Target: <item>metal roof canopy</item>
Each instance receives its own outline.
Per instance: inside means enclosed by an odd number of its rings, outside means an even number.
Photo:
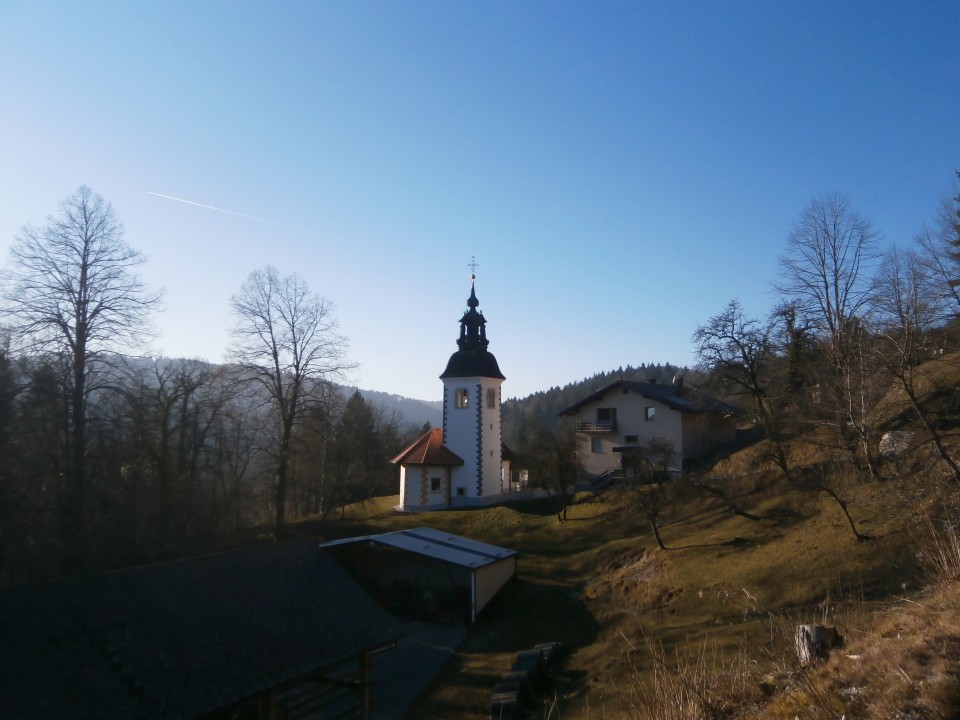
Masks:
[[[397,531],[375,535],[347,538],[323,543],[318,547],[326,548],[357,543],[367,541],[389,546],[465,567],[476,568],[492,564],[516,555],[515,551],[436,530],[427,526],[412,529]]]

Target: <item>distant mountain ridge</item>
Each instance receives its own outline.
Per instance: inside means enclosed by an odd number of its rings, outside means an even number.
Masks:
[[[409,398],[391,393],[345,386],[342,389],[346,398],[357,390],[367,402],[389,413],[396,412],[411,424],[419,427],[427,423],[432,427],[439,427],[442,423],[442,401],[427,401]]]
[[[523,398],[516,398],[504,401],[502,414],[503,428],[503,439],[508,445],[515,440],[517,432],[525,421],[538,419],[550,426],[559,426],[562,422],[558,416],[559,412],[608,384],[620,379],[629,380],[644,380],[651,379],[659,383],[670,383],[675,376],[680,375],[695,383],[699,381],[699,375],[695,370],[666,363],[642,364],[637,367],[628,366],[598,373],[578,381],[536,392]],[[356,386],[339,385],[341,393],[345,400],[357,390],[368,403],[388,413],[394,413],[409,424],[419,428],[429,423],[431,427],[441,427],[443,419],[443,401],[429,401],[410,398],[398,394],[375,390],[362,389]],[[194,362],[183,358],[158,358],[157,362],[162,366],[171,363]],[[143,365],[153,362],[150,358],[127,358],[128,362]],[[202,363],[214,367],[213,363]]]
[[[522,423],[536,418],[551,426],[559,426],[562,422],[558,415],[562,410],[603,387],[619,379],[630,380],[654,380],[659,383],[670,383],[677,374],[683,376],[689,381],[695,382],[700,378],[695,370],[666,363],[641,364],[637,367],[629,366],[598,373],[582,380],[569,383],[561,387],[553,387],[524,397],[507,400],[503,404],[503,441],[508,444],[515,441],[517,433]],[[420,427],[429,422],[432,427],[441,427],[443,412],[442,401],[428,401],[413,399],[387,392],[359,389],[360,394],[368,402],[388,412],[395,411],[410,423]],[[346,398],[359,388],[354,387],[343,387]]]

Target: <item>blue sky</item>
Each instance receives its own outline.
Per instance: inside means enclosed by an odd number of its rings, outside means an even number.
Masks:
[[[934,214],[960,165],[960,2],[944,2],[261,2],[5,2],[0,15],[0,259],[22,225],[39,225],[82,183],[111,201],[131,244],[148,255],[144,278],[167,293],[152,352],[221,361],[233,322],[228,302],[249,273],[268,264],[299,275],[334,304],[356,368],[350,379],[361,387],[439,400],[441,374],[454,345],[469,289],[470,258],[477,256],[477,292],[510,398],[630,364],[692,361],[693,330],[735,297],[760,316],[777,300],[769,292],[791,223],[813,198],[833,190],[845,193],[888,242],[906,243]],[[271,222],[217,211],[151,194],[175,197]]]

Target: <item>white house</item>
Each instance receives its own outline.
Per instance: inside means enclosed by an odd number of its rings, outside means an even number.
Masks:
[[[575,418],[578,441],[578,464],[583,479],[595,479],[620,469],[625,454],[655,448],[669,451],[669,472],[682,472],[685,461],[702,456],[735,439],[735,422],[740,410],[728,404],[684,386],[682,377],[678,377],[670,384],[618,380],[562,411],[560,415]]]
[[[457,341],[458,349],[451,356],[440,378],[443,382],[443,427],[430,430],[391,461],[400,465],[400,510],[413,511],[492,504],[510,492],[510,454],[501,442],[501,384],[505,379],[493,354],[489,352],[485,329],[486,320],[477,309],[479,304],[475,292],[475,276],[471,274],[471,288],[467,309],[460,320],[460,336]]]

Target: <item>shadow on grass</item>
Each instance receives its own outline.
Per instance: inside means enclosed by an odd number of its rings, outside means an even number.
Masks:
[[[680,551],[690,549],[715,548],[718,547],[744,548],[761,544],[755,540],[753,540],[737,536],[729,540],[707,543],[668,546],[665,550],[668,552],[673,551]]]
[[[595,643],[600,626],[581,600],[579,592],[570,587],[517,579],[508,585],[484,611],[453,659],[441,671],[404,719],[427,717],[466,718],[486,717],[485,710],[494,686],[511,667],[517,652],[530,649],[540,643],[561,642],[561,652],[551,664],[549,683],[533,699],[535,704],[550,705],[553,697],[573,694],[585,685],[588,675],[583,669],[567,666],[571,651]]]
[[[577,589],[566,585],[554,585],[517,578],[506,587],[486,609],[463,647],[467,652],[511,653],[530,648],[539,643],[560,641],[565,648],[583,647],[596,641],[599,630],[599,624],[583,602]]]
[[[291,535],[313,538],[320,542],[335,540],[344,538],[378,534],[385,532],[384,528],[370,523],[347,519],[342,520],[336,519],[318,519],[302,520],[290,525],[285,532]]]
[[[783,506],[778,506],[770,509],[760,516],[760,520],[770,521],[774,527],[787,526],[796,524],[801,522],[806,518],[803,514],[794,509]]]
[[[482,505],[458,506],[455,498],[452,506],[448,508],[439,508],[431,512],[439,514],[452,512],[481,514],[488,511],[492,508],[499,507],[508,508],[521,514],[539,517],[551,516],[556,514],[556,505],[554,499],[547,497],[541,498],[522,498],[514,500],[506,500],[490,505]]]
[[[530,498],[528,499],[506,502],[504,505],[522,514],[541,517],[556,515],[557,509],[557,501],[552,498]]]

